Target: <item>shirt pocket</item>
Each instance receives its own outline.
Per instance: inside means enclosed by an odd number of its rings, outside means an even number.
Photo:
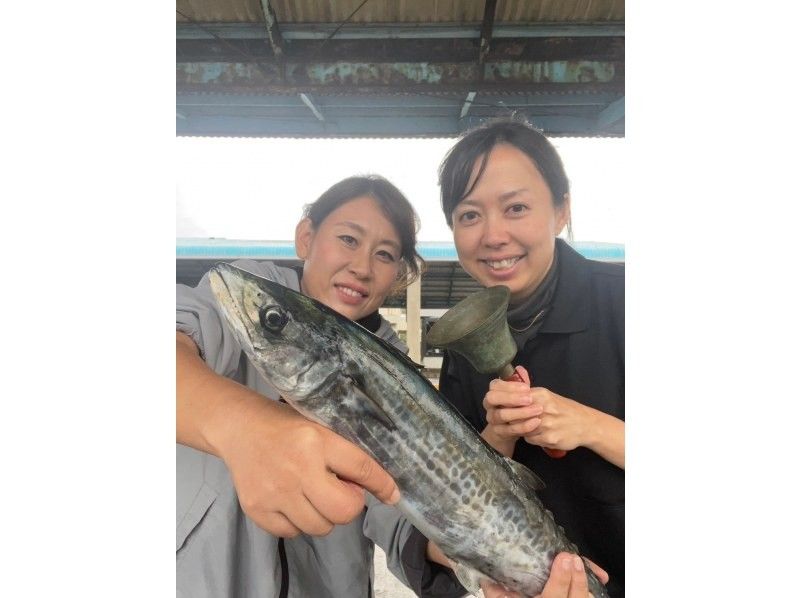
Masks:
[[[193,501],[183,517],[177,524],[176,543],[176,552],[180,551],[193,531],[198,528],[209,509],[217,497],[217,493],[204,483]]]

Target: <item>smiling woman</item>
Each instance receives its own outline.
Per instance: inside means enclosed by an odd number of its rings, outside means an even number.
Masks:
[[[399,512],[378,502],[395,503],[399,497],[393,480],[366,453],[332,432],[308,420],[278,400],[280,396],[242,352],[211,294],[210,278],[207,274],[195,288],[177,285],[177,465],[177,583],[179,596],[279,596],[291,586],[293,596],[368,597],[372,576],[374,543],[404,542]],[[360,324],[398,349],[407,350],[378,309],[390,293],[408,283],[420,274],[415,244],[417,218],[410,204],[393,184],[379,176],[358,176],[337,183],[308,208],[296,229],[296,245],[304,264],[300,271],[266,262],[239,260],[234,264],[294,290],[300,290]],[[431,573],[430,568],[401,570],[394,552],[391,565],[405,584],[419,586],[422,575],[450,577],[447,572]],[[267,311],[249,315],[268,328],[284,326],[281,315]],[[364,489],[378,499],[366,506]]]
[[[556,196],[550,191],[551,187],[534,163],[523,152],[512,145],[498,144],[474,164],[468,185],[469,192],[452,208],[444,207],[453,228],[454,240],[461,264],[470,275],[486,287],[503,284],[510,288],[512,305],[531,295],[541,282],[552,265],[555,249],[555,239],[569,222],[569,198],[567,190]],[[443,186],[442,194],[449,198],[452,190]]]
[[[397,188],[384,179],[377,177],[352,177],[335,184],[304,211],[306,215],[296,227],[295,245],[298,256],[304,263],[301,287],[303,292],[324,302],[347,317],[357,320],[379,309],[386,295],[381,289],[388,288],[395,292],[405,287],[408,275],[415,279],[420,271],[414,246],[414,235],[417,225],[413,212],[407,208],[407,202]]]
[[[520,381],[501,380],[479,373],[466,358],[448,349],[444,354],[439,389],[496,450],[534,470],[546,483],[540,497],[584,555],[605,569],[610,576],[608,591],[612,597],[624,596],[625,385],[624,266],[587,260],[557,236],[570,224],[570,188],[565,169],[555,147],[542,133],[526,123],[509,119],[492,122],[466,133],[447,154],[440,169],[441,205],[452,232],[460,263],[482,286],[506,285],[512,292],[506,319],[518,349],[513,363]],[[434,544],[430,544],[429,557],[438,558]]]

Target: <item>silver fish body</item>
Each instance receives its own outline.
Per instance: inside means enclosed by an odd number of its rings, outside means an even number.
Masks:
[[[211,287],[226,319],[252,363],[296,410],[353,442],[375,458],[394,479],[403,495],[397,508],[453,561],[459,564],[460,578],[471,592],[482,578],[494,580],[526,595],[539,595],[548,577],[553,558],[560,551],[578,552],[535,494],[538,480],[527,468],[504,457],[492,449],[404,355],[367,330],[311,298],[230,265],[218,264],[210,273]],[[588,568],[589,588],[596,598],[607,597],[604,587]]]

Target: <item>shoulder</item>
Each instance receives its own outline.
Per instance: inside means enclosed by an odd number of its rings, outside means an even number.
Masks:
[[[593,260],[586,260],[589,273],[593,280],[598,284],[614,287],[624,287],[625,273],[625,268],[624,263],[619,263],[601,262]]]
[[[381,322],[378,329],[375,333],[376,336],[387,342],[403,353],[408,354],[409,349],[397,335],[387,320],[381,316]]]
[[[299,291],[299,279],[296,271],[291,268],[279,266],[270,261],[260,261],[245,259],[241,259],[232,262],[232,264],[259,276],[263,277],[287,287]]]
[[[600,306],[604,305],[614,311],[620,311],[624,310],[625,286],[625,273],[624,264],[603,262],[587,260],[588,267],[587,271],[592,295]]]

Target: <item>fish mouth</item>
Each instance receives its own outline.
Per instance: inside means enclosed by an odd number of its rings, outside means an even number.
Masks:
[[[244,309],[240,307],[244,297],[237,301],[234,292],[226,279],[225,272],[220,266],[216,266],[209,272],[209,280],[212,290],[223,308],[223,312],[227,312],[236,317],[226,317],[236,330],[245,335],[252,346],[253,344],[253,339],[248,326],[238,325],[238,322],[249,322],[252,326],[253,322]]]

